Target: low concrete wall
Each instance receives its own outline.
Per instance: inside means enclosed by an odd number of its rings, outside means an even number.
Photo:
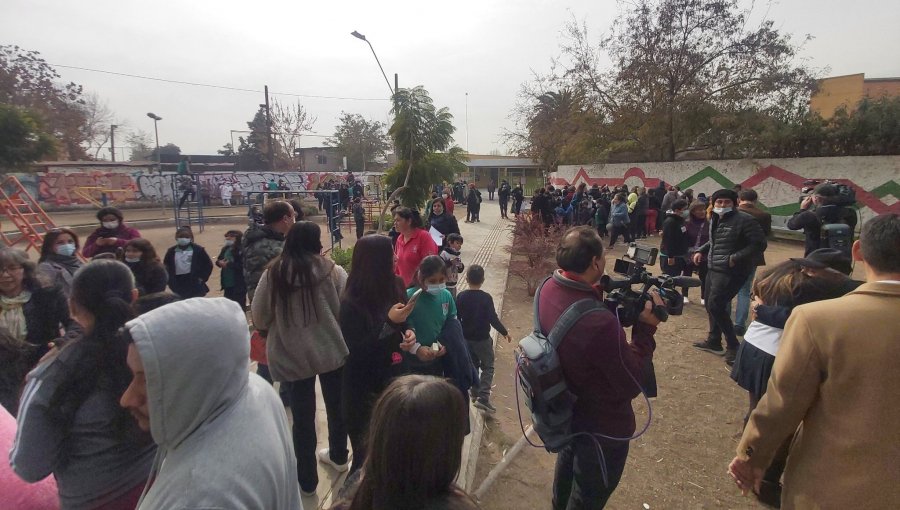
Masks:
[[[161,199],[171,201],[173,197],[172,185],[175,175],[169,173],[162,175],[146,167],[125,166],[99,169],[90,167],[67,166],[63,167],[48,167],[46,171],[30,173],[13,173],[40,204],[50,208],[65,208],[69,206],[87,205],[91,203],[80,193],[87,193],[96,200],[100,201],[101,189],[114,190],[106,193],[110,202],[116,205],[135,203],[159,203]],[[271,177],[277,182],[283,179],[292,190],[313,190],[319,182],[324,182],[332,179],[339,183],[345,180],[347,173],[291,172],[276,173],[262,172],[205,172],[199,174],[201,192],[206,200],[220,198],[219,187],[223,182],[232,182],[236,192],[261,191]],[[367,172],[358,173],[354,175],[368,185],[380,179],[381,173]]]
[[[799,207],[799,197],[804,181],[828,179],[848,184],[855,189],[858,209],[863,220],[876,215],[889,212],[900,213],[900,156],[871,156],[867,157],[803,158],[792,159],[693,161],[621,164],[561,165],[549,180],[555,185],[585,183],[614,186],[624,183],[631,186],[657,187],[662,180],[668,185],[677,185],[683,190],[691,188],[696,195],[702,192],[708,196],[718,189],[729,188],[739,184],[745,189],[752,188],[759,194],[760,204],[773,215],[773,226],[783,227],[787,220]]]

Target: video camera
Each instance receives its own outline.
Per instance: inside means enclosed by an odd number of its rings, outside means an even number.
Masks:
[[[656,287],[666,306],[654,305],[653,312],[660,321],[666,321],[670,315],[682,315],[684,302],[681,293],[676,290],[677,287],[699,287],[702,283],[697,279],[688,277],[663,275],[654,276],[645,269],[645,265],[655,265],[658,254],[658,249],[631,243],[625,255],[630,261],[623,258],[615,261],[614,272],[626,276],[626,279],[614,279],[607,275],[602,276],[600,285],[607,294],[604,302],[610,310],[617,312],[622,327],[629,327],[635,324],[647,301],[651,300],[648,292],[652,287]],[[642,285],[641,291],[634,291],[631,287],[636,284]]]
[[[837,191],[837,195],[831,200],[831,204],[839,206],[851,206],[856,203],[855,190],[847,184],[828,180],[821,181],[817,180],[805,180],[803,185],[799,199],[801,203],[806,198],[812,194],[816,186],[822,183],[833,185]]]

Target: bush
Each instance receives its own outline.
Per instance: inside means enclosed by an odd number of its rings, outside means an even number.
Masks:
[[[386,232],[390,230],[393,226],[394,220],[392,214],[387,213],[383,215],[384,217],[384,231]],[[377,230],[379,226],[379,221],[377,216],[372,219],[372,229]]]
[[[555,252],[565,230],[554,225],[545,226],[538,215],[533,216],[529,213],[523,213],[517,219],[512,229],[513,240],[510,247],[506,248],[512,255],[509,268],[509,274],[518,277],[525,282],[529,296],[534,296],[538,285],[555,269]]]
[[[317,215],[321,214],[316,206],[312,206],[304,205],[303,208],[304,216],[308,218],[309,217],[317,216]]]
[[[334,262],[345,269],[349,273],[351,269],[351,264],[353,251],[352,247],[344,249],[336,245],[331,252],[331,257]]]

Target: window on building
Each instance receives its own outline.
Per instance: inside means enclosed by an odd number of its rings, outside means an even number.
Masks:
[[[319,154],[316,156],[317,160],[317,164],[322,165],[326,165],[327,163],[327,157],[323,154]]]

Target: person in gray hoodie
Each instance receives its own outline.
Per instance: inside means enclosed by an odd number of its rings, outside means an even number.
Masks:
[[[286,414],[276,391],[260,377],[249,372],[249,334],[244,314],[238,304],[225,298],[194,298],[155,309],[127,323],[123,337],[129,342],[127,362],[134,376],[119,403],[131,412],[141,429],[149,431],[158,447],[149,482],[138,505],[138,509],[203,508],[302,510],[294,456]]]

